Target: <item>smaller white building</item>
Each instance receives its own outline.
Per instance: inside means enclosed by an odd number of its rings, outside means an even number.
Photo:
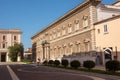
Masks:
[[[28,59],[32,60],[32,48],[28,48],[24,53],[24,59]]]
[[[6,30],[2,29],[2,31],[0,28],[0,62],[6,62],[10,61],[9,57],[8,56],[9,53],[8,48],[10,46],[12,46],[16,43],[21,43],[21,37],[22,31],[20,30],[15,29],[11,30]]]

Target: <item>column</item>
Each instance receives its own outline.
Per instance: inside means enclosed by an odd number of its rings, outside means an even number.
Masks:
[[[48,50],[48,46],[46,46],[46,59],[49,60],[49,55]]]
[[[49,59],[47,57],[47,47],[45,45],[45,59]]]
[[[43,61],[45,58],[45,46],[43,44]]]
[[[0,53],[0,63],[1,61],[1,51]]]
[[[48,58],[50,61],[50,46],[48,46]]]

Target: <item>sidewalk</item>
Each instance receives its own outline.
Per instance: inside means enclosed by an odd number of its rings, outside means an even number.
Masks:
[[[106,71],[105,66],[94,66],[96,67],[92,69],[103,70],[105,71],[105,69]]]
[[[0,65],[10,65],[21,64],[27,64],[23,62],[0,62]]]

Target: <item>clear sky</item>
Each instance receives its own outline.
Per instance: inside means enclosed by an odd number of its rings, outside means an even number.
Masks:
[[[70,10],[85,0],[0,0],[0,29],[19,29],[23,31],[22,37],[22,41],[24,45],[25,49],[26,49],[32,46],[31,40],[31,36],[32,36],[46,26],[57,19],[58,18],[63,15]],[[117,0],[103,0],[102,3],[106,4],[110,4],[116,1]]]

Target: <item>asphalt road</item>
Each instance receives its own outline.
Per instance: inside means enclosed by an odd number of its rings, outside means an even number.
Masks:
[[[12,79],[9,72],[8,71],[7,67],[5,66],[7,65],[0,65],[0,80],[12,80]]]
[[[83,72],[70,70],[62,69],[55,68],[43,66],[36,67],[35,65],[18,64],[17,64],[13,64],[15,65],[11,65],[10,64],[9,69],[7,65],[0,65],[0,80],[120,80],[120,77],[116,76],[107,75],[103,74],[92,73],[88,72]],[[10,74],[11,72],[11,76]],[[13,75],[14,74],[16,75]]]
[[[20,80],[94,80],[88,77],[76,74],[67,73],[63,70],[64,71],[57,69],[56,69],[45,67],[44,66],[38,67],[27,65],[23,65],[19,66],[21,65],[15,65],[17,66],[13,65],[15,66],[10,66],[16,74]]]

